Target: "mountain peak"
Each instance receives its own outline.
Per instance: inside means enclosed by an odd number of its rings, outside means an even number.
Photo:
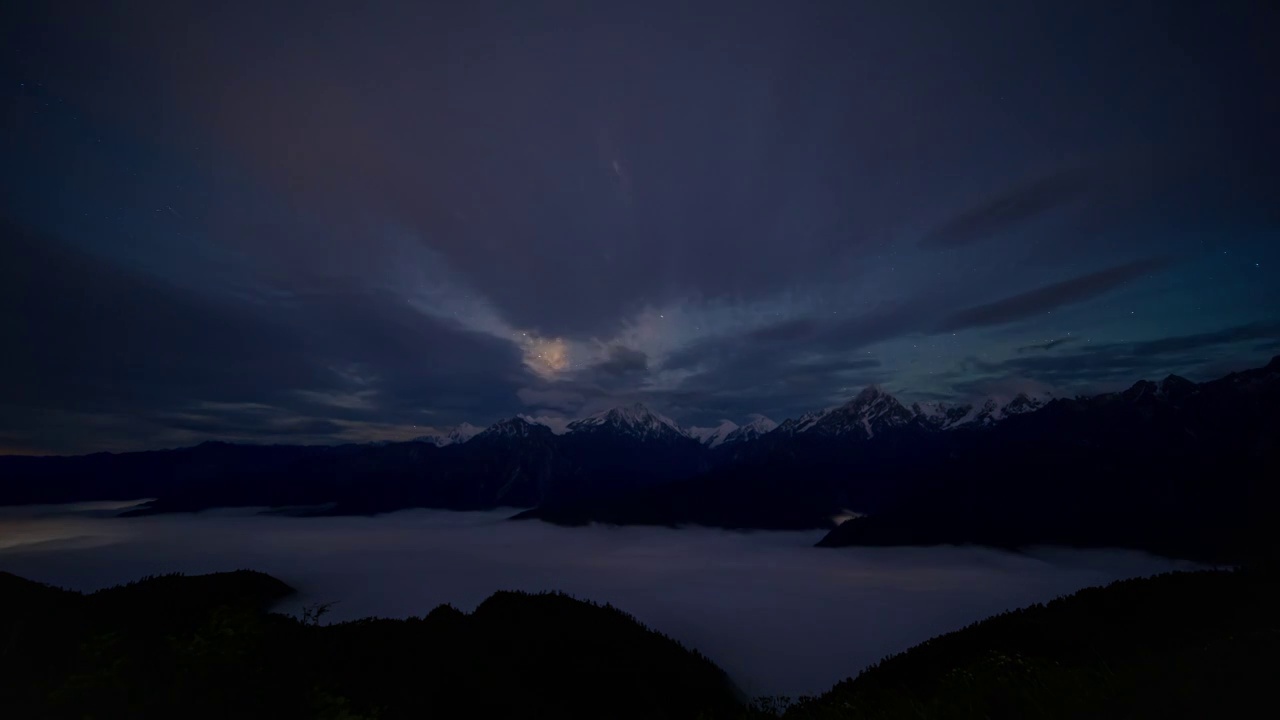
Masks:
[[[896,399],[879,385],[873,384],[866,387],[837,410],[868,407],[888,404],[901,406]]]
[[[1170,374],[1160,381],[1158,388],[1159,395],[1169,400],[1176,401],[1194,393],[1198,390],[1198,385],[1190,380],[1174,374]]]
[[[724,418],[719,425],[712,427],[692,427],[688,429],[687,434],[707,447],[716,447],[725,442],[729,436],[739,429],[738,425],[730,420]]]
[[[547,435],[552,435],[551,429],[543,424],[532,422],[521,416],[515,416],[495,423],[476,436],[485,438],[504,437],[523,437]]]
[[[866,387],[850,401],[826,414],[811,425],[813,431],[826,435],[842,435],[850,433],[866,438],[873,437],[877,433],[888,428],[904,425],[914,416],[891,395],[878,385],[873,384]]]
[[[748,416],[752,420],[740,429],[750,428],[760,433],[770,432],[778,427],[778,423],[763,414],[757,413],[754,413]]]
[[[735,429],[724,438],[721,444],[730,444],[753,440],[779,427],[777,423],[762,414],[752,414],[750,422]]]
[[[455,427],[449,434],[453,437],[459,438],[463,441],[483,432],[484,428],[467,422],[463,422]]]
[[[429,433],[414,439],[415,441],[431,443],[439,447],[464,443],[483,432],[485,428],[473,425],[467,422],[463,422],[449,430],[441,430]]]
[[[1032,412],[1043,406],[1043,401],[1037,399],[1033,399],[1024,392],[1019,392],[1016,396],[1001,409],[1000,413],[1002,417]]]
[[[530,423],[544,426],[550,429],[554,435],[559,435],[567,431],[568,420],[560,417],[552,416],[532,416],[521,413],[515,416]]]
[[[673,420],[651,410],[641,402],[635,402],[630,404],[616,407],[591,417],[602,417],[606,419],[619,422],[648,424],[659,423],[678,429],[678,425]]]
[[[833,411],[831,407],[826,409],[807,412],[799,416],[798,418],[788,419],[778,426],[779,431],[787,435],[792,435],[805,432],[809,430],[818,422]]]
[[[612,427],[633,435],[647,438],[671,434],[687,437],[675,421],[651,410],[642,403],[637,402],[626,405],[615,407],[569,424],[568,431],[573,432],[606,427]]]
[[[936,430],[948,430],[963,427],[982,427],[994,424],[1012,416],[1034,412],[1042,408],[1053,399],[1052,393],[1046,392],[1033,396],[1025,392],[1019,392],[1010,399],[991,397],[970,403],[925,402],[912,404],[910,411],[916,421],[924,427]]]
[[[1147,380],[1139,380],[1121,394],[1126,400],[1133,401],[1139,400],[1143,398],[1152,398],[1156,396],[1158,389],[1157,383]]]
[[[858,393],[851,402],[861,404],[865,404],[881,398],[892,397],[879,384],[870,384]]]
[[[973,413],[973,406],[969,404],[957,404],[942,402],[916,402],[911,407],[911,411],[914,415],[917,422],[927,428],[937,430],[946,430],[954,428],[965,423]]]

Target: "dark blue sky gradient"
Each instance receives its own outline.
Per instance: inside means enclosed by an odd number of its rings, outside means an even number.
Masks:
[[[563,419],[638,398],[693,426],[760,412],[778,418],[834,403],[877,381],[905,400],[957,399],[1027,390],[1065,394],[1099,391],[1175,371],[1198,380],[1263,362],[1280,349],[1280,184],[1277,10],[1271,3],[1034,3],[654,2],[623,8],[539,0],[522,3],[275,3],[33,3],[3,10],[0,325],[8,346],[0,359],[0,452],[70,452],[182,445],[210,438],[270,442],[328,442],[407,438],[465,421],[481,424],[519,412]]]

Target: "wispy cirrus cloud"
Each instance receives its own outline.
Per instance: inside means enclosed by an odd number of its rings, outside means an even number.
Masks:
[[[1083,198],[1097,187],[1097,178],[1094,171],[1084,168],[1068,168],[1018,184],[961,213],[924,237],[919,243],[920,247],[933,250],[962,247],[998,237],[1028,221],[1069,205]]]
[[[974,306],[958,311],[943,319],[937,326],[938,331],[947,332],[1009,323],[1035,316],[1061,307],[1086,301],[1102,295],[1137,279],[1167,267],[1170,263],[1170,259],[1157,257],[1131,262],[1090,273],[1014,295],[992,302]]]

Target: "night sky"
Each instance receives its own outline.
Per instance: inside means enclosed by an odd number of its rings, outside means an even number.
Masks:
[[[1199,380],[1260,364],[1280,350],[1280,11],[1275,3],[1013,2],[551,2],[309,2],[8,2],[0,13],[0,338],[0,452],[78,452],[182,446],[208,439],[310,443],[410,438],[464,421],[483,424],[516,414],[565,419],[638,399],[690,426],[765,413],[776,420],[840,402],[875,382],[909,402],[1035,391],[1069,395],[1107,390],[1174,372]]]

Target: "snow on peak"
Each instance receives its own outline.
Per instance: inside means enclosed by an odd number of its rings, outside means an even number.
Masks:
[[[916,402],[910,407],[918,422],[929,428],[939,430],[947,430],[952,429],[965,422],[972,412],[973,406],[969,404],[958,404],[942,402]]]
[[[734,433],[740,428],[737,424],[725,418],[718,426],[710,427],[689,427],[686,434],[708,447],[716,447],[724,443]]]
[[[1031,398],[1025,393],[1020,393],[1000,409],[1001,418],[1036,411],[1045,404],[1040,400]]]
[[[760,434],[770,432],[778,427],[778,423],[764,415],[757,413],[750,414],[751,421],[739,429],[752,430]]]
[[[1042,393],[1034,397],[1024,392],[1020,392],[1010,399],[1002,398],[988,398],[983,406],[984,413],[983,422],[988,423],[998,422],[1013,416],[1033,412],[1040,409],[1052,399],[1052,393]]]
[[[991,397],[985,398],[979,402],[968,403],[923,402],[913,404],[910,409],[917,421],[930,428],[938,430],[948,430],[964,426],[973,427],[987,426],[1013,416],[1037,411],[1046,405],[1053,398],[1051,393],[1042,393],[1034,397],[1023,392],[1010,399]]]
[[[905,408],[891,395],[877,385],[869,385],[851,400],[828,414],[815,424],[814,429],[828,435],[841,435],[852,431],[860,434],[867,438],[873,437],[878,432],[888,428],[903,425],[911,420],[913,414]]]
[[[495,423],[481,433],[485,437],[526,437],[541,432],[550,432],[549,428],[539,423],[532,422],[526,417],[518,415],[514,417]]]
[[[828,408],[820,410],[807,412],[796,418],[789,418],[777,427],[780,433],[790,435],[798,434],[808,431],[819,421],[828,414],[832,412],[835,408]]]
[[[777,428],[778,424],[766,416],[759,414],[752,414],[750,422],[733,430],[723,439],[723,443],[734,443],[753,440]]]
[[[591,428],[614,427],[628,433],[642,437],[652,437],[670,433],[687,436],[675,421],[651,410],[641,403],[637,402],[632,404],[613,408],[569,424],[568,431],[573,432]]]
[[[484,428],[464,422],[457,426],[449,433],[449,437],[456,443],[460,443],[464,442],[483,432]]]
[[[448,430],[436,430],[415,438],[415,441],[431,443],[439,447],[465,443],[480,433],[485,429],[466,422],[464,422]]]

